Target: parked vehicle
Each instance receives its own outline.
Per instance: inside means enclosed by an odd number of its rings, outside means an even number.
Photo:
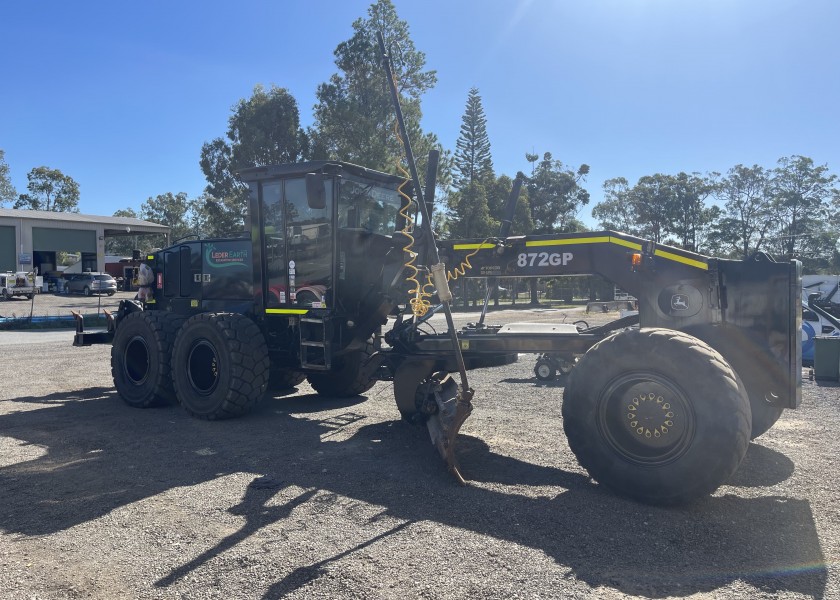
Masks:
[[[815,343],[815,338],[819,336],[840,336],[840,327],[833,323],[825,316],[821,315],[817,312],[809,307],[806,301],[802,301],[802,362],[803,366],[813,366]]]
[[[0,296],[5,300],[10,300],[16,296],[20,296],[30,300],[36,294],[40,292],[40,287],[42,284],[42,277],[36,277],[32,272],[8,272],[6,273],[0,273]]]
[[[116,281],[111,275],[99,273],[84,273],[75,275],[67,282],[66,289],[68,293],[80,293],[89,296],[93,294],[106,294],[109,296],[113,296],[117,290],[117,285]]]
[[[409,143],[405,144],[406,162],[413,172],[410,185],[402,178],[349,163],[328,160],[242,169],[238,176],[249,188],[249,238],[186,241],[146,255],[144,262],[153,275],[148,298],[122,301],[104,331],[86,332],[79,314],[74,344],[112,343],[111,364],[116,391],[129,406],[144,408],[175,400],[197,418],[212,420],[238,417],[254,407],[268,389],[288,389],[307,379],[315,393],[332,399],[362,395],[378,381],[392,381],[396,411],[408,422],[424,427],[455,479],[465,484],[454,453],[458,432],[475,407],[466,371],[514,363],[520,353],[549,353],[573,365],[563,393],[562,414],[567,441],[584,469],[605,488],[646,503],[671,505],[688,502],[712,493],[736,471],[752,439],[771,428],[783,411],[801,404],[801,339],[800,326],[801,262],[777,262],[764,253],[743,261],[714,258],[614,231],[508,236],[523,178],[515,178],[498,239],[438,240],[431,226],[438,152],[431,152],[424,196]],[[488,278],[491,289],[500,277],[541,278],[598,274],[638,299],[638,314],[597,327],[528,324],[484,325],[484,316],[459,331],[453,326],[449,281],[462,277]],[[379,42],[403,140],[408,139],[382,35]],[[442,310],[449,331],[431,329],[427,319]],[[511,421],[527,407],[524,400],[509,405]],[[305,287],[324,291],[317,300],[297,294]]]

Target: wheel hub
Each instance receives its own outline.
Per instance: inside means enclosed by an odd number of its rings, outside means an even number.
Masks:
[[[655,374],[632,374],[621,378],[606,388],[599,401],[598,420],[599,430],[609,445],[622,457],[632,462],[648,465],[656,465],[669,462],[679,457],[689,446],[694,434],[694,416],[682,391],[673,383]]]
[[[190,352],[188,360],[188,374],[191,385],[200,395],[208,395],[214,391],[218,382],[219,374],[218,358],[214,347],[208,341],[202,340],[193,346]]]
[[[627,407],[627,413],[626,417],[630,427],[636,434],[649,440],[652,438],[657,439],[670,434],[670,428],[674,427],[675,414],[670,403],[665,400],[662,395],[658,395],[651,392],[646,393],[642,392],[634,397]]]
[[[125,373],[129,380],[135,385],[142,385],[145,381],[149,373],[150,363],[149,349],[144,338],[140,336],[136,336],[127,343],[123,359],[123,364]]]

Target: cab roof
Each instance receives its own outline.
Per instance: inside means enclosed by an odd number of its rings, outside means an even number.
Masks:
[[[339,161],[310,161],[297,163],[244,168],[238,171],[240,178],[245,182],[285,178],[304,175],[308,173],[321,173],[331,175],[340,174],[344,172],[360,177],[388,184],[398,184],[404,182],[404,178],[350,163]]]

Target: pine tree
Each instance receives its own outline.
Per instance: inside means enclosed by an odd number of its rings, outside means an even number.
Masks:
[[[486,120],[478,91],[474,86],[469,93],[454,157],[454,184],[455,190],[450,199],[450,208],[454,218],[450,224],[450,233],[455,237],[471,238],[491,235],[496,227],[488,206],[488,190],[495,182],[490,151],[490,144],[486,129]]]
[[[456,142],[455,163],[455,185],[460,189],[464,189],[475,183],[487,185],[494,179],[489,139],[486,127],[486,119],[478,89],[473,87],[469,92],[460,130],[460,136]]]

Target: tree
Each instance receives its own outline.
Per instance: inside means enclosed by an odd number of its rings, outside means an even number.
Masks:
[[[454,180],[456,187],[464,188],[476,182],[480,182],[485,185],[491,182],[494,176],[489,137],[486,128],[486,119],[478,89],[473,87],[469,92],[459,136],[456,142],[456,148],[454,162],[455,175]]]
[[[381,60],[376,33],[381,30],[392,59],[395,78],[407,129],[418,164],[418,172],[423,175],[428,151],[439,146],[435,135],[423,133],[420,124],[421,117],[420,98],[437,83],[435,71],[425,70],[425,54],[417,50],[410,37],[407,23],[399,18],[391,0],[377,0],[367,11],[368,17],[356,20],[352,25],[354,33],[350,39],[339,44],[334,52],[336,65],[340,72],[331,76],[329,81],[318,86],[314,111],[314,125],[309,131],[312,142],[311,157],[315,159],[337,159],[353,162],[388,172],[394,172],[403,154],[402,146],[395,132],[395,113]]]
[[[141,205],[140,218],[170,227],[169,240],[159,240],[161,245],[167,242],[171,243],[180,238],[192,233],[188,215],[190,204],[186,193],[182,192],[175,194],[170,192],[149,198]]]
[[[510,195],[513,185],[513,180],[506,175],[500,175],[487,189],[488,206],[492,217],[500,224],[504,216],[505,207]],[[530,213],[530,208],[527,193],[527,188],[522,186],[514,213],[509,235],[520,235],[530,233],[534,228],[534,223]],[[518,176],[525,180],[525,176],[520,172]]]
[[[15,209],[26,209],[59,212],[78,212],[79,192],[79,184],[70,177],[65,175],[59,170],[41,166],[32,169],[27,175],[29,193],[20,195],[14,206]]]
[[[232,110],[226,134],[227,139],[217,138],[203,145],[199,164],[208,182],[203,196],[196,201],[196,208],[204,233],[211,235],[227,235],[243,229],[244,221],[242,217],[247,211],[247,187],[240,182],[236,172],[242,168],[300,161],[308,152],[308,138],[300,126],[299,110],[295,98],[285,89],[273,86],[268,90],[257,84],[250,99],[241,99]]]
[[[681,172],[671,179],[671,183],[674,205],[674,217],[669,229],[677,238],[679,244],[685,249],[698,252],[705,247],[706,240],[720,213],[719,208],[706,206],[706,201],[712,194],[715,188],[714,179],[718,174],[713,174],[702,177],[698,172],[688,174]]]
[[[247,190],[242,199],[235,195],[216,197],[207,192],[191,202],[189,220],[193,231],[203,237],[226,237],[245,230],[245,223],[244,216],[248,211],[242,206],[243,202],[247,205]]]
[[[114,256],[132,256],[133,249],[141,249],[139,244],[140,236],[130,235],[106,237],[105,248],[106,254]],[[112,215],[116,217],[139,218],[139,216],[135,210],[130,208],[116,210]],[[145,250],[149,248],[142,248]]]
[[[569,222],[576,217],[582,206],[589,203],[589,194],[581,185],[589,171],[589,166],[583,163],[576,171],[566,167],[560,160],[553,160],[551,152],[546,152],[536,168],[533,176],[527,179],[526,183],[533,221],[537,232],[545,233],[565,230]]]
[[[746,258],[759,251],[766,245],[768,236],[774,226],[773,212],[771,203],[768,174],[764,168],[758,165],[749,167],[739,164],[730,169],[725,176],[717,184],[714,194],[724,205],[724,212],[718,228],[718,238],[722,248],[728,248],[742,258]]]
[[[464,238],[489,236],[496,232],[497,224],[491,216],[488,200],[488,186],[495,184],[490,149],[490,144],[486,129],[486,121],[481,104],[481,99],[476,88],[472,88],[469,93],[454,157],[454,183],[455,191],[450,197],[450,208],[452,219],[449,224],[449,232],[453,237]]]
[[[451,219],[448,223],[448,231],[450,236],[456,238],[464,238],[487,237],[495,233],[496,224],[490,215],[487,200],[487,192],[484,186],[478,182],[470,183],[463,189],[455,191],[449,198]]]
[[[640,234],[651,239],[657,243],[663,242],[675,215],[674,197],[671,176],[657,173],[651,176],[643,176],[629,192],[629,197]]]
[[[17,192],[11,180],[9,167],[5,160],[5,151],[0,148],[0,207],[15,200],[17,196]]]
[[[780,225],[780,242],[777,248],[789,258],[797,257],[804,253],[825,251],[815,241],[815,236],[823,231],[828,215],[828,202],[838,191],[831,186],[836,180],[836,176],[828,173],[827,165],[815,166],[811,158],[798,155],[780,158],[773,172],[771,183],[774,215]]]
[[[635,208],[630,197],[630,188],[627,179],[623,177],[606,180],[603,185],[604,193],[604,200],[592,208],[592,216],[599,220],[599,226],[604,229],[613,230],[636,235],[640,234]]]

